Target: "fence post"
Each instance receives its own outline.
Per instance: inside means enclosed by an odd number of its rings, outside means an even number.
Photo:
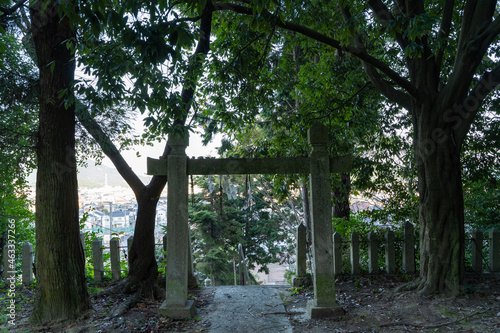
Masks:
[[[395,239],[394,232],[389,230],[390,231],[386,231],[385,236],[385,242],[386,240],[385,249],[385,256],[386,268],[386,272],[390,274],[394,274],[396,270],[395,268],[396,264],[395,255],[395,243],[394,245]]]
[[[500,231],[493,229],[491,229],[489,233],[489,265],[492,272],[500,272]]]
[[[368,235],[368,239],[369,243],[368,246],[369,268],[369,273],[378,273],[378,244],[377,235],[372,230]]]
[[[295,287],[299,287],[304,283],[303,279],[306,275],[306,252],[307,250],[306,245],[307,229],[302,222],[297,228],[297,233],[296,256],[297,254],[296,263],[296,275],[291,283]]]
[[[482,261],[483,256],[482,252],[483,248],[483,232],[479,230],[475,230],[472,232],[471,249],[471,258],[472,270],[478,274],[482,274],[483,259]]]
[[[33,246],[30,242],[26,242],[23,244],[22,251],[22,279],[23,285],[28,286],[32,284],[33,282]]]
[[[356,231],[351,234],[351,244],[350,248],[351,258],[351,274],[355,275],[360,273],[359,258],[359,235]]]
[[[111,263],[112,281],[116,281],[120,279],[121,275],[120,270],[121,270],[120,263],[120,252],[119,248],[120,244],[120,239],[116,237],[115,237],[110,240],[110,259]]]
[[[96,282],[100,282],[103,280],[104,274],[103,253],[102,246],[102,240],[100,239],[95,239],[92,244],[93,257],[94,275],[94,281]]]
[[[334,269],[334,273],[335,275],[340,274],[342,274],[342,240],[340,235],[336,232],[333,235],[333,251]]]
[[[407,273],[411,274],[415,273],[415,245],[414,227],[410,222],[406,222],[404,228],[404,233],[403,256],[403,270]]]

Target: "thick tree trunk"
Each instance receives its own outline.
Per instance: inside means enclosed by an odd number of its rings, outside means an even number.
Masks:
[[[78,199],[78,192],[75,153],[75,120],[74,103],[66,108],[65,101],[73,97],[71,86],[74,77],[75,65],[72,54],[63,41],[74,36],[67,19],[59,18],[56,4],[52,2],[42,11],[42,1],[37,1],[31,9],[33,33],[40,73],[39,141],[37,149],[38,165],[36,192],[36,275],[38,288],[30,320],[35,323],[57,320],[72,319],[81,315],[89,309],[91,305],[85,282],[84,261],[84,254],[79,234]],[[68,92],[59,99],[59,94],[64,88]]]
[[[422,294],[442,293],[448,295],[457,295],[464,280],[464,256],[465,250],[464,211],[462,188],[460,154],[461,144],[454,139],[454,133],[450,123],[445,123],[436,116],[429,116],[422,119],[415,136],[415,149],[417,162],[420,203],[419,215],[420,221],[420,281],[418,288]],[[428,115],[444,113],[434,110],[427,113]],[[426,120],[436,118],[436,122]]]
[[[136,222],[136,227],[134,233],[134,240],[129,255],[129,265],[130,269],[128,278],[132,288],[140,287],[142,293],[149,297],[156,297],[155,288],[158,276],[158,267],[155,255],[155,243],[154,234],[156,210],[159,194],[152,195],[150,188],[144,186],[144,190],[137,196],[138,206],[138,214]]]

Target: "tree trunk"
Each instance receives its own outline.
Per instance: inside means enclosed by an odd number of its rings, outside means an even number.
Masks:
[[[307,232],[306,243],[307,252],[310,253],[310,248],[312,244],[311,219],[310,207],[309,198],[309,191],[307,185],[307,180],[302,181],[301,192],[303,205],[304,219],[304,223],[306,227]]]
[[[350,209],[349,198],[351,186],[350,179],[350,173],[340,173],[341,181],[339,185],[335,187],[334,192],[335,203],[333,207],[334,209],[333,213],[333,217],[342,218],[348,221],[350,217]]]
[[[59,17],[57,3],[51,2],[42,12],[42,1],[37,1],[31,9],[33,33],[40,74],[39,140],[37,149],[38,165],[36,192],[36,275],[38,288],[30,320],[35,323],[57,320],[73,319],[81,315],[91,307],[85,282],[84,253],[79,234],[78,193],[75,152],[75,119],[74,102],[68,106],[64,103],[74,97],[71,87],[74,76],[75,66],[73,55],[64,41],[74,36],[67,19]],[[59,93],[65,89],[67,93],[60,97]]]
[[[138,212],[134,234],[134,238],[129,255],[129,266],[130,268],[128,278],[132,288],[140,287],[142,293],[149,297],[156,297],[155,288],[158,276],[158,266],[156,261],[154,232],[155,226],[156,207],[159,196],[159,192],[152,195],[150,188],[145,187],[137,197],[138,205]]]
[[[461,144],[454,139],[454,133],[450,123],[446,124],[438,119],[444,113],[429,109],[427,113],[430,117],[422,117],[415,136],[415,149],[417,161],[419,195],[420,199],[419,213],[420,223],[420,280],[418,288],[422,294],[442,293],[448,295],[457,295],[464,280],[465,233],[464,228],[464,209],[462,189],[461,168],[460,158]],[[433,118],[438,121],[433,123],[427,120]]]

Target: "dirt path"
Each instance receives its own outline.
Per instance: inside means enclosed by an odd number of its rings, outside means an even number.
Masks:
[[[342,318],[310,320],[305,313],[306,302],[314,297],[311,290],[279,288],[267,286],[243,287],[230,286],[203,288],[190,291],[190,297],[196,301],[197,317],[184,320],[173,320],[158,316],[158,308],[163,300],[142,299],[138,305],[120,317],[110,317],[111,310],[126,299],[127,295],[115,295],[102,298],[92,298],[93,309],[85,318],[73,323],[51,323],[41,327],[32,327],[26,323],[31,311],[34,294],[33,289],[21,288],[17,291],[17,327],[7,326],[5,313],[0,316],[0,327],[2,332],[93,332],[106,333],[129,332],[193,332],[230,333],[249,332],[255,333],[280,332],[308,332],[312,333],[337,332],[500,332],[500,280],[493,277],[470,280],[461,296],[453,298],[443,298],[438,295],[430,297],[423,297],[411,292],[395,292],[395,288],[403,283],[395,277],[379,276],[338,277],[336,281],[337,300],[347,312]],[[0,308],[5,309],[6,289],[0,289]]]

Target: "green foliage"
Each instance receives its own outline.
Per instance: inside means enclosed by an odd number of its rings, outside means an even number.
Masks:
[[[369,232],[374,231],[379,231],[381,228],[373,223],[371,220],[364,218],[362,214],[352,214],[348,222],[342,218],[333,218],[333,227],[336,232],[344,239],[350,239],[352,233],[356,232],[361,236],[359,237],[367,236]]]
[[[465,222],[472,229],[477,229],[485,232],[490,230],[492,228],[500,229],[500,186],[498,180],[492,179],[491,181],[483,180],[468,183],[464,188]]]
[[[262,188],[252,191],[253,200],[250,205],[248,198],[238,196],[234,199],[226,199],[226,192],[208,192],[209,182],[206,177],[197,177],[197,185],[202,187],[203,192],[194,196],[194,204],[190,208],[190,221],[192,228],[193,249],[197,264],[197,270],[208,276],[218,284],[234,284],[234,260],[238,261],[238,244],[242,244],[245,250],[249,268],[255,268],[257,264],[261,266],[260,271],[267,271],[267,264],[277,262],[282,254],[287,251],[289,236],[285,223],[279,216],[271,211],[270,204],[262,193]],[[235,177],[230,181],[239,188],[239,192],[247,193],[242,190],[243,186],[237,184],[245,183],[245,178]],[[213,184],[209,187],[219,188]]]
[[[35,87],[37,80],[34,65],[26,54],[22,45],[12,33],[0,34],[0,98],[0,238],[0,245],[1,249],[9,240],[15,242],[16,248],[16,269],[20,272],[21,264],[22,245],[27,241],[35,246],[34,215],[30,209],[32,205],[27,196],[29,190],[26,178],[33,169],[35,164],[34,149],[36,142],[36,128],[37,124],[35,111],[37,94]],[[15,231],[10,227],[14,225]]]
[[[181,101],[178,85],[192,86],[198,73],[187,69],[194,62],[201,62],[202,59],[187,59],[188,52],[194,46],[198,18],[192,19],[188,16],[197,17],[196,9],[182,2],[172,4],[161,1],[157,3],[146,3],[138,1],[116,1],[112,3],[94,2],[79,5],[78,17],[74,17],[80,36],[75,47],[79,55],[77,59],[85,74],[76,85],[77,94],[94,117],[115,122],[130,113],[130,109],[137,110],[145,116],[144,121],[149,130],[141,137],[132,137],[132,141],[148,143],[156,140],[172,130],[173,122],[185,116],[187,111]],[[124,128],[118,135],[123,143],[123,137],[127,138],[128,129]],[[122,120],[121,124],[128,126],[128,122]],[[111,126],[106,129],[123,127]]]
[[[292,270],[287,269],[284,274],[285,280],[287,284],[287,285],[291,285],[294,277],[296,276],[296,272]]]
[[[461,158],[463,164],[465,220],[466,225],[471,229],[475,229],[486,231],[492,228],[500,228],[500,171],[499,167],[500,145],[500,129],[499,106],[497,101],[492,101],[487,104],[488,109],[478,115],[472,125],[471,132],[465,143]]]
[[[293,296],[301,294],[303,291],[303,287],[294,287],[290,289],[291,291],[290,295]]]
[[[92,244],[94,240],[98,239],[98,234],[103,232],[99,229],[97,232],[93,231],[88,231],[84,232],[84,245],[85,261],[85,265],[86,269],[85,269],[87,281],[93,281],[94,277],[93,255]],[[85,223],[88,217],[88,213],[84,213],[82,218],[80,221],[80,227],[81,233],[84,229]]]

